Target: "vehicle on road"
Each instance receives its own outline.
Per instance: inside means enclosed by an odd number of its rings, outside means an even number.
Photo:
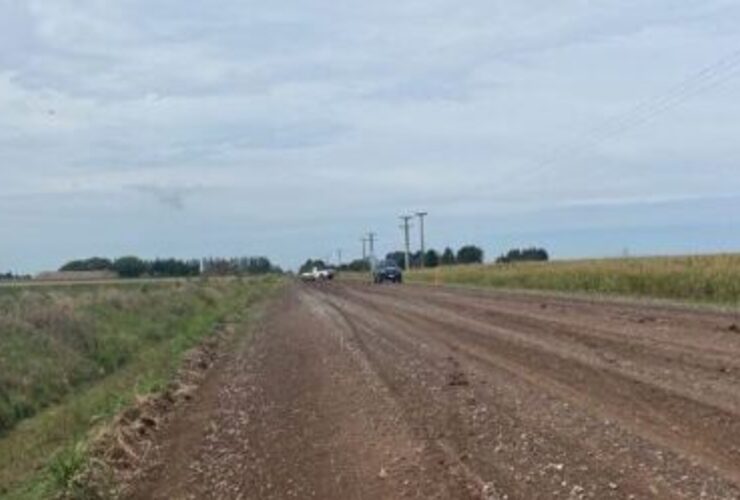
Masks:
[[[300,277],[303,281],[322,281],[333,280],[335,275],[335,271],[331,268],[327,268],[319,269],[318,267],[314,267],[311,271],[308,271],[301,274]]]
[[[396,262],[389,260],[383,260],[376,264],[373,270],[373,282],[377,284],[388,282],[395,283],[403,283],[403,272]]]

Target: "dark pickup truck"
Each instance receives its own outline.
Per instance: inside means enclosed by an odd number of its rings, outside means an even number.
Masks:
[[[397,283],[403,283],[403,274],[402,270],[395,262],[386,260],[385,261],[381,261],[374,267],[373,274],[373,279],[374,283],[378,284],[386,282]]]

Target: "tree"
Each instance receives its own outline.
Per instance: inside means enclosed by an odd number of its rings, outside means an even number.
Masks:
[[[543,262],[549,260],[549,254],[545,249],[533,247],[532,248],[522,249],[513,249],[497,258],[496,262],[499,263],[526,262]]]
[[[67,272],[110,271],[116,272],[123,277],[136,277],[146,273],[156,277],[190,277],[199,275],[201,267],[200,261],[196,259],[188,260],[181,260],[172,258],[166,259],[156,259],[152,261],[143,260],[136,257],[130,256],[118,259],[114,262],[106,258],[95,257],[87,259],[70,261],[61,267],[60,271]]]
[[[356,259],[349,263],[350,264],[345,264],[340,267],[340,270],[354,272],[366,272],[370,271],[370,262],[366,259]]]
[[[214,276],[256,275],[260,275],[284,272],[277,266],[273,265],[267,257],[258,256],[256,257],[222,258],[204,258],[202,261],[202,272],[207,275]]]
[[[94,271],[113,270],[113,263],[108,258],[95,257],[82,260],[74,260],[67,263],[59,269],[61,272],[68,272]]]
[[[202,270],[204,274],[211,276],[232,276],[238,274],[238,266],[234,259],[216,258],[208,257],[210,258],[204,258],[202,262]]]
[[[136,256],[128,256],[126,257],[122,257],[116,260],[113,264],[113,269],[123,278],[135,278],[140,277],[148,272],[148,264]]]
[[[454,251],[448,246],[444,251],[441,257],[441,265],[452,265],[456,264],[456,259]]]
[[[394,251],[396,252],[391,252],[386,255],[386,260],[391,261],[397,264],[401,269],[405,269],[405,252],[401,251]]]
[[[169,259],[157,259],[147,263],[149,273],[153,276],[158,277],[185,277],[198,276],[200,273],[200,262],[197,260],[191,260],[185,261],[171,258]]]
[[[410,262],[412,268],[420,268],[424,264],[426,253],[423,254],[420,250],[415,252],[410,255]]]
[[[267,257],[260,256],[258,257],[246,257],[239,259],[238,269],[240,274],[255,275],[262,275],[271,273],[276,271],[277,268],[273,265]]]
[[[424,266],[427,268],[433,268],[439,266],[440,261],[440,257],[438,253],[434,250],[430,249],[430,250],[426,251],[424,257]]]
[[[7,272],[5,273],[0,273],[0,281],[11,281],[26,280],[30,280],[33,278],[29,275],[23,275],[15,274],[12,272]]]
[[[484,259],[484,253],[482,249],[476,246],[472,245],[468,245],[463,247],[458,251],[456,260],[458,264],[469,264],[482,263]]]

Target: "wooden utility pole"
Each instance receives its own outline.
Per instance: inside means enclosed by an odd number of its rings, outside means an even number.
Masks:
[[[425,230],[424,219],[428,214],[428,212],[417,212],[415,215],[419,218],[420,226],[420,246],[421,252],[420,267],[424,268],[425,252]]]
[[[369,243],[369,253],[371,258],[375,256],[374,250],[374,246],[376,239],[377,234],[373,232],[369,232],[368,235],[367,239]]]
[[[405,242],[405,268],[407,271],[410,270],[410,221],[414,216],[400,216],[401,220],[403,221],[403,225]]]

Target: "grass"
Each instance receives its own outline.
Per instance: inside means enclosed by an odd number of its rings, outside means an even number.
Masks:
[[[542,263],[499,264],[445,267],[410,272],[407,276],[409,282],[471,285],[475,286],[592,293],[657,298],[735,306],[740,303],[740,254],[610,259],[570,261],[558,261]]]
[[[136,395],[146,394],[164,387],[176,372],[183,353],[213,331],[215,325],[227,316],[243,313],[242,321],[248,321],[250,308],[264,299],[281,282],[275,278],[248,280],[202,280],[118,286],[114,284],[0,289],[0,455],[0,497],[12,499],[47,499],[64,488],[86,460],[85,446],[91,429],[103,424],[133,401]]]

